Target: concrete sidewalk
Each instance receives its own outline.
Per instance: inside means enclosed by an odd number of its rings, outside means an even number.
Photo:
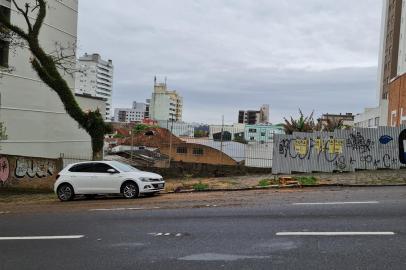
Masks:
[[[306,179],[315,178],[316,180],[314,184],[324,186],[328,185],[337,186],[375,186],[406,185],[406,169],[401,170],[389,170],[363,171],[339,173],[315,173],[305,174],[283,175],[285,176],[300,180],[302,178]],[[209,190],[244,189],[259,187],[262,181],[267,180],[272,185],[277,185],[281,182],[277,180],[282,176],[277,176],[270,174],[264,174],[262,175],[236,176],[217,178],[195,178],[173,179],[167,180],[167,191],[169,192],[179,190],[191,190],[195,187],[204,186]]]

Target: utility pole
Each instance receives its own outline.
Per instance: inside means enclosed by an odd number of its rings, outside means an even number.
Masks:
[[[131,149],[130,153],[131,165],[133,162],[133,138],[134,130],[130,131],[131,133]]]
[[[221,158],[220,160],[222,165],[223,159],[223,143],[224,127],[224,115],[222,115],[222,121],[221,136],[221,141],[220,148],[221,154]]]
[[[173,132],[172,134],[173,130],[173,117],[172,115],[171,122],[170,138],[169,153],[169,168],[171,167],[171,163],[172,149],[172,142]]]

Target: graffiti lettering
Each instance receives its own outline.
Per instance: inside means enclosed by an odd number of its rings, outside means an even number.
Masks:
[[[5,182],[8,180],[9,176],[9,171],[10,169],[8,159],[5,157],[0,157],[0,182],[6,183]]]
[[[56,165],[54,161],[38,160],[22,158],[20,158],[16,160],[15,176],[18,178],[23,178],[27,176],[31,178],[37,177],[40,178],[51,176],[56,172]]]
[[[337,169],[341,170],[345,170],[346,166],[346,161],[345,156],[340,156],[335,162],[334,164]]]
[[[361,153],[365,153],[371,151],[371,147],[375,144],[369,139],[365,139],[364,136],[362,136],[360,132],[355,133],[357,134],[350,134],[348,139],[347,140],[346,145],[347,147],[353,149],[351,150],[356,150],[360,152]]]
[[[383,164],[385,168],[390,168],[391,166],[391,158],[389,154],[385,154],[383,157]]]

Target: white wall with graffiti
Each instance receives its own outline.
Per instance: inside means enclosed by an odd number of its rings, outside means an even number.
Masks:
[[[399,169],[406,164],[406,156],[405,152],[406,142],[406,126],[398,128],[388,127],[381,127],[374,129],[367,129],[357,128],[350,130],[337,130],[333,132],[295,133],[292,135],[275,135],[274,142],[272,170],[273,174],[289,174],[293,172],[324,172],[345,171],[366,170],[389,169]]]
[[[29,157],[14,156],[0,155],[0,187],[14,187],[37,188],[51,188],[60,169],[61,161],[56,159],[49,159]]]

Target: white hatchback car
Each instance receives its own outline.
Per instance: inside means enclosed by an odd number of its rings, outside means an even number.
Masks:
[[[165,186],[165,182],[161,175],[153,173],[141,171],[135,168],[123,163],[115,161],[93,161],[89,162],[76,163],[69,165],[60,172],[54,185],[54,190],[58,197],[62,201],[68,201],[73,199],[75,195],[83,195],[91,197],[97,194],[121,194],[128,199],[137,198],[140,194],[153,195],[163,190]]]

